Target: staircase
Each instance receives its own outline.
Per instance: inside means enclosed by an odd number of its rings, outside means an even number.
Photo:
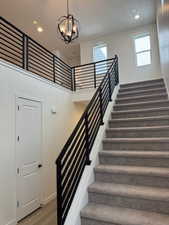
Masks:
[[[103,142],[103,149],[99,154],[100,164],[94,169],[95,177],[95,183],[88,187],[89,203],[82,211],[81,216],[82,225],[169,225],[169,102],[163,79],[141,82],[121,85],[114,108],[109,121],[109,126],[106,130]]]

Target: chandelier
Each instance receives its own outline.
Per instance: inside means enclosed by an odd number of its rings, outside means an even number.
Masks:
[[[59,18],[58,27],[58,31],[62,40],[67,44],[71,43],[71,42],[79,37],[79,29],[78,27],[79,23],[77,19],[75,19],[73,15],[69,13],[69,4],[68,0],[67,1],[67,16],[63,16]]]

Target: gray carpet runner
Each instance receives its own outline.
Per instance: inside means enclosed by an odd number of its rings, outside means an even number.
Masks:
[[[108,127],[105,132],[105,137],[103,140],[103,149],[99,154],[99,165],[94,169],[95,177],[95,181],[88,189],[89,203],[81,212],[81,221],[82,225],[169,225],[169,101],[163,79],[154,80],[121,85],[114,107],[114,111],[111,114]]]

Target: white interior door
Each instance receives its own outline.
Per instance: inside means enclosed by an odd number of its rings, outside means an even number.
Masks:
[[[39,102],[33,101],[21,98],[17,98],[16,103],[16,163],[17,169],[16,167],[17,173],[17,220],[20,220],[35,210],[40,207],[40,196],[41,192],[40,177],[41,170],[39,169],[42,167],[41,162],[41,103]]]

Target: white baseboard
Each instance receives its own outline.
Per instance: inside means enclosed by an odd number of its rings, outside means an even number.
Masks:
[[[164,81],[167,92],[168,96],[169,99],[169,89],[167,83],[166,77],[163,76]]]
[[[56,192],[52,194],[46,198],[42,200],[42,205],[46,205],[47,204],[51,201],[55,199],[56,199]]]
[[[5,225],[16,225],[17,223],[17,221],[15,220],[13,220],[9,222]]]

